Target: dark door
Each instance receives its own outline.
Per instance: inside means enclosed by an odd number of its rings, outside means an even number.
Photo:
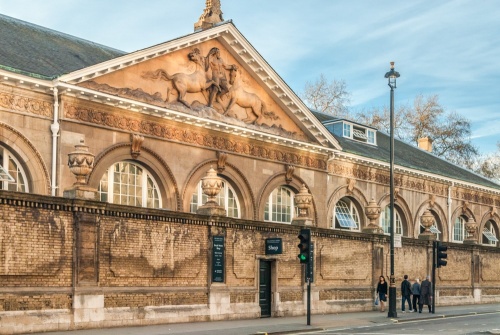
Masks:
[[[260,270],[259,293],[259,302],[261,310],[261,317],[271,317],[271,261],[266,261],[260,260]]]

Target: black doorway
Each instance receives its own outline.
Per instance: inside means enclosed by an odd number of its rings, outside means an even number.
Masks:
[[[261,317],[271,317],[271,262],[262,260],[260,261],[259,292],[259,303],[261,310]]]

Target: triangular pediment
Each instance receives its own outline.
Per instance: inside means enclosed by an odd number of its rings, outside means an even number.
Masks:
[[[310,111],[230,22],[143,50],[82,70],[60,77],[60,81],[96,92],[142,103],[161,109],[170,110],[223,123],[253,132],[266,133],[322,147],[340,148],[337,142],[313,115]]]

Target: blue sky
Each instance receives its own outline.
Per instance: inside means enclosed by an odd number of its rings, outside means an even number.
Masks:
[[[231,19],[235,25],[293,90],[300,93],[307,81],[314,81],[322,72],[328,78],[345,80],[351,94],[351,109],[378,107],[389,104],[389,89],[384,75],[389,69],[389,61],[396,61],[396,68],[401,74],[395,96],[396,104],[409,104],[417,94],[439,94],[441,104],[449,111],[454,111],[467,117],[472,122],[473,142],[484,154],[493,151],[500,138],[500,3],[495,0],[413,1],[359,0],[344,1],[336,0],[221,0],[225,20]],[[191,33],[205,6],[205,0],[146,0],[142,2],[127,0],[0,0],[0,13],[126,51],[135,51]]]

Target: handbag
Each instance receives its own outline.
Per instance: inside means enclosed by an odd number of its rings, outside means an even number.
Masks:
[[[375,298],[374,305],[377,306],[379,305],[379,298],[378,296]]]

